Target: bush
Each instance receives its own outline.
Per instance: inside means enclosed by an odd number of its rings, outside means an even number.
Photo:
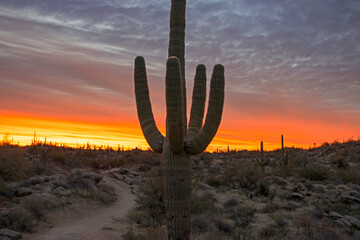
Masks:
[[[191,205],[191,213],[194,214],[203,214],[210,211],[214,209],[214,203],[215,201],[211,193],[207,192],[205,192],[205,193],[199,196],[199,195],[192,194]]]
[[[255,191],[257,195],[266,196],[268,196],[270,191],[270,183],[264,179],[260,179],[256,184],[256,189]]]
[[[245,163],[247,164],[236,162],[231,162],[225,169],[223,175],[223,183],[229,185],[229,186],[233,186],[234,182],[236,182],[241,186],[239,187],[250,189],[254,189],[257,181],[260,179],[261,175],[261,170],[259,166],[252,163]]]
[[[349,164],[348,162],[342,154],[338,153],[336,154],[335,154],[331,157],[330,162],[331,163],[337,166],[338,168],[343,169],[347,169],[349,168]]]
[[[208,225],[208,219],[203,215],[193,215],[191,218],[191,224],[192,228],[191,228],[193,232],[198,233],[203,233],[207,231],[209,226]]]
[[[286,223],[285,216],[281,213],[277,213],[271,216],[271,217],[277,225],[278,227],[283,228],[285,227]]]
[[[341,232],[333,227],[326,219],[316,220],[315,220],[308,216],[304,216],[296,223],[297,231],[297,233],[295,239],[298,240],[338,240],[349,239],[349,237],[343,232]]]
[[[270,226],[266,226],[266,227],[261,228],[258,233],[260,239],[271,239],[274,235],[275,237],[276,232],[274,228],[275,227]]]
[[[22,148],[14,147],[8,146],[10,147],[1,147],[0,154],[0,176],[2,176],[3,180],[7,181],[11,181],[18,180],[25,177],[30,166],[30,163],[25,158],[25,152]]]
[[[165,215],[164,199],[163,190],[163,172],[160,167],[156,167],[146,174],[146,182],[141,188],[142,194],[138,202],[141,205],[138,207],[146,213],[143,217],[143,222],[150,227],[156,227],[161,225],[164,223]]]
[[[340,181],[343,183],[352,183],[360,185],[360,170],[359,166],[355,167],[350,168],[352,169],[346,170],[340,170],[336,171],[336,173],[334,177],[335,179]]]
[[[273,213],[275,212],[280,208],[278,204],[271,202],[268,203],[263,207],[262,212],[267,213]]]
[[[230,221],[219,216],[217,216],[213,221],[214,224],[218,231],[221,232],[228,234],[232,232],[234,228],[232,223]]]
[[[234,220],[235,222],[235,226],[238,227],[245,227],[250,224],[254,215],[256,211],[255,209],[250,206],[246,205],[242,205],[244,206],[235,207],[230,209],[228,209],[229,215],[230,213],[230,218]]]
[[[206,179],[206,183],[211,186],[217,188],[222,185],[221,179],[220,179],[217,177],[216,177],[209,175]]]
[[[35,217],[27,210],[22,206],[21,205],[11,210],[8,214],[0,216],[0,224],[1,228],[6,228],[17,231],[26,231],[28,232],[32,230],[34,226],[35,222]]]
[[[330,171],[328,168],[319,166],[311,166],[313,167],[309,167],[301,168],[299,171],[299,175],[302,177],[312,181],[322,181],[327,180],[330,176]]]

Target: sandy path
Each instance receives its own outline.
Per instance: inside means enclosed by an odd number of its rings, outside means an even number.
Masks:
[[[39,228],[35,234],[31,234],[24,236],[23,240],[86,240],[90,239],[95,240],[120,240],[123,233],[124,235],[123,222],[121,222],[135,203],[135,197],[131,192],[128,185],[113,178],[105,175],[104,179],[108,184],[114,187],[117,198],[115,202],[108,206],[91,208],[87,207],[81,210],[81,205],[74,211],[66,212],[65,217],[59,217],[58,222],[52,218],[50,220],[54,226],[51,228]]]

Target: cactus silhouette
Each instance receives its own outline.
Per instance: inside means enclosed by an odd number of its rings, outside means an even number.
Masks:
[[[168,239],[175,240],[190,239],[190,231],[191,227],[190,216],[191,182],[190,155],[198,154],[204,151],[215,136],[221,120],[224,100],[224,67],[219,64],[214,67],[210,85],[210,92],[209,101],[205,123],[203,123],[206,94],[206,70],[204,65],[198,65],[196,69],[189,124],[187,125],[185,70],[185,16],[186,0],[172,0],[171,4],[168,58],[166,65],[166,138],[162,135],[156,126],[152,111],[148,88],[145,62],[142,56],[135,57],[135,92],[138,116],[143,133],[150,147],[156,152],[162,153],[164,162],[164,187],[166,218],[168,233]]]

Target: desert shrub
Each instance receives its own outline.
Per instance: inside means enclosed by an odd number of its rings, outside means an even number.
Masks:
[[[62,151],[51,151],[50,156],[49,156],[51,160],[62,165],[65,165],[69,160],[69,159],[66,153]]]
[[[196,240],[220,240],[218,239],[225,240],[229,240],[231,239],[230,236],[227,236],[219,232],[215,231],[211,231],[197,236],[192,237],[191,239]]]
[[[21,206],[23,206],[28,212],[34,216],[34,218],[39,219],[43,217],[46,213],[57,208],[61,207],[62,205],[59,199],[49,194],[42,194],[34,193],[34,194],[24,197],[21,200]]]
[[[143,234],[137,231],[134,228],[130,228],[127,233],[122,236],[124,240],[149,240],[149,238],[147,238],[146,234]]]
[[[233,197],[231,197],[231,198],[227,200],[224,204],[225,209],[226,208],[229,208],[234,207],[238,205],[238,201],[237,198]]]
[[[256,211],[255,209],[248,205],[243,205],[241,206],[237,206],[232,208],[228,208],[227,211],[230,215],[230,217],[233,221],[234,220],[236,228],[237,227],[245,227],[250,224],[254,215]]]
[[[215,208],[214,207],[215,200],[213,196],[210,192],[206,192],[200,195],[194,194],[192,195],[191,204],[191,213],[194,214],[203,214],[207,212],[211,211]]]
[[[197,215],[192,215],[191,220],[191,228],[193,232],[198,233],[203,233],[207,231],[209,226],[208,220],[205,215],[201,215],[195,214]]]
[[[284,228],[286,224],[285,216],[281,213],[277,213],[272,215],[271,216],[271,217],[276,224],[279,228]]]
[[[116,197],[115,191],[113,187],[108,185],[104,183],[99,183],[97,186],[97,200],[98,200],[103,203],[108,204],[114,201],[115,201]]]
[[[344,170],[344,169],[336,171],[336,174],[333,176],[335,180],[337,180],[343,183],[352,183],[360,185],[360,166],[356,166],[346,170]]]
[[[309,180],[314,181],[322,181],[327,180],[330,176],[330,171],[328,168],[320,166],[308,166],[310,167],[305,167],[300,169],[298,172],[300,176]]]
[[[330,159],[330,163],[334,164],[335,165],[339,168],[343,169],[347,169],[349,168],[349,164],[344,155],[340,153],[335,153],[337,154],[333,154]]]
[[[256,187],[255,192],[257,195],[264,196],[268,196],[270,191],[270,184],[267,180],[263,179],[259,179],[256,184]]]
[[[113,157],[106,159],[105,159],[102,161],[106,163],[104,164],[106,167],[107,168],[115,168],[120,167],[124,165],[124,161],[121,157],[117,156],[118,157]]]
[[[297,233],[295,237],[296,240],[336,240],[351,239],[343,232],[341,232],[333,227],[326,219],[316,220],[308,216],[305,216],[301,218],[296,222]]]
[[[280,208],[278,204],[271,202],[268,203],[263,207],[261,211],[265,213],[273,213],[275,212]]]
[[[140,229],[136,229],[133,227],[130,228],[127,233],[122,236],[122,239],[127,240],[167,240],[167,233],[165,227],[161,226],[163,227],[152,228]]]
[[[27,210],[22,206],[21,205],[13,209],[6,214],[0,216],[0,224],[1,228],[6,228],[11,229],[17,231],[25,231],[27,232],[32,230],[34,226],[35,222],[35,217]]]
[[[266,226],[262,228],[261,228],[258,233],[259,240],[260,239],[269,239],[273,238],[276,234],[276,231],[273,226]]]
[[[153,226],[151,227],[162,225],[164,221],[165,215],[164,201],[163,190],[163,172],[160,167],[156,167],[146,174],[146,183],[141,188],[142,194],[138,202],[140,203],[140,209],[147,213],[144,216],[148,226]]]
[[[108,169],[120,167],[124,165],[124,161],[121,156],[113,156],[113,157],[102,159],[94,159],[90,161],[90,166],[94,169]]]
[[[211,154],[207,152],[202,152],[204,153],[199,154],[200,160],[202,160],[206,165],[210,166],[213,159]]]
[[[8,147],[1,147],[0,154],[0,176],[2,176],[3,180],[7,181],[11,181],[20,179],[25,177],[30,166],[29,160],[25,159],[25,153],[24,149],[16,147],[12,147],[10,146]]]
[[[229,185],[229,186],[233,186],[234,182],[236,182],[243,188],[254,189],[257,181],[260,179],[261,175],[261,170],[259,166],[252,163],[246,163],[246,164],[232,161],[224,170],[223,177],[223,183]]]
[[[236,228],[235,229],[233,233],[233,240],[253,240],[254,238],[252,237],[251,230],[249,229],[238,227]]]
[[[161,154],[155,153],[151,151],[132,150],[132,151],[124,153],[122,159],[124,160],[124,164],[127,164],[138,167],[139,171],[148,171],[154,167],[160,166],[162,162],[162,158]]]
[[[230,234],[233,231],[234,227],[230,220],[225,219],[220,216],[216,216],[212,221],[214,225],[219,232],[222,232],[226,234]]]
[[[209,175],[206,179],[206,183],[211,186],[217,188],[221,186],[222,182],[220,178],[213,176]]]

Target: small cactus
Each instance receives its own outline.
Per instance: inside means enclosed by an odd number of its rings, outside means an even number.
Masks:
[[[286,165],[287,167],[288,161],[288,154],[287,150],[285,153],[284,146],[284,139],[282,134],[281,136],[281,147],[282,145],[281,154],[281,162],[280,164],[285,167]]]
[[[204,65],[198,65],[196,70],[189,124],[187,125],[186,106],[185,61],[184,55],[185,51],[185,0],[171,0],[169,47],[169,56],[166,66],[166,138],[162,135],[156,126],[152,111],[148,87],[144,57],[138,56],[135,60],[135,90],[137,109],[139,119],[143,133],[150,147],[156,152],[162,153],[164,161],[164,184],[166,219],[169,240],[185,240],[190,239],[190,210],[191,188],[190,161],[190,155],[198,154],[204,151],[215,136],[221,120],[224,100],[224,67],[218,64],[214,67],[210,85],[210,94],[208,108],[205,123],[203,122],[206,94],[206,70]]]
[[[260,160],[258,161],[261,167],[261,170],[264,175],[265,171],[265,166],[268,164],[269,160],[267,157],[266,160],[264,156],[263,145],[263,141],[261,141],[260,152]]]

